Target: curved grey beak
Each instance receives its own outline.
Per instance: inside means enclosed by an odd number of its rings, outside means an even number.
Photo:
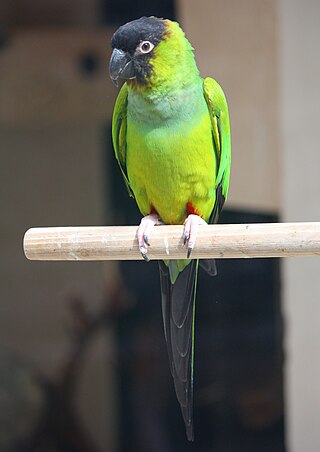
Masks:
[[[123,51],[115,48],[112,53],[110,60],[109,67],[109,71],[110,77],[117,87],[118,85],[118,78],[125,80],[131,79],[135,77],[133,59]]]

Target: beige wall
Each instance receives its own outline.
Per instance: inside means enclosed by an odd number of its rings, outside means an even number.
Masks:
[[[116,90],[107,77],[106,64],[110,32],[94,29],[15,29],[24,18],[11,16],[10,10],[18,11],[7,2],[7,27],[13,26],[8,43],[0,52],[0,151],[1,155],[0,178],[1,182],[0,201],[2,214],[0,224],[1,247],[0,270],[0,346],[17,352],[42,373],[54,378],[68,356],[70,341],[68,330],[71,314],[68,310],[66,300],[70,294],[78,294],[85,299],[93,311],[104,295],[106,274],[101,263],[45,263],[29,262],[23,257],[22,240],[25,229],[33,226],[60,225],[101,225],[105,219],[106,206],[104,154],[106,149],[102,127],[110,118]],[[116,412],[113,345],[112,332],[100,336],[90,344],[77,387],[76,402],[86,426],[103,451],[107,445],[116,451]],[[96,73],[87,75],[79,71],[81,58],[90,53],[97,59],[98,65]],[[84,24],[72,15],[65,17],[62,25],[76,24],[80,27]],[[83,0],[78,9],[84,18],[90,2]],[[55,9],[60,10],[63,3],[55,2]],[[21,1],[21,7],[29,11],[26,2]],[[91,25],[92,16],[86,17],[87,25]],[[47,25],[52,24],[49,13]]]
[[[276,32],[277,22],[275,6],[277,0],[244,0],[240,1],[230,0],[178,0],[178,14],[183,27],[194,48],[199,68],[202,76],[212,76],[217,79],[225,91],[229,105],[232,129],[232,144],[233,156],[230,191],[228,206],[276,211],[280,208],[279,191],[279,160],[278,129],[277,62],[277,49]]]
[[[98,126],[111,116],[117,90],[108,78],[107,63],[111,50],[108,44],[111,38],[111,31],[100,29],[61,29],[45,28],[44,30],[34,29],[16,29],[9,36],[7,45],[2,48],[0,54],[1,71],[0,76],[0,125],[8,127],[21,127],[34,126],[39,127],[56,125],[73,126],[82,124]],[[88,56],[92,57],[96,62],[96,70],[88,74],[81,71],[81,61]]]
[[[320,221],[320,180],[319,173],[320,163],[319,140],[320,104],[320,2],[316,0],[282,0],[279,4],[279,78],[281,98],[282,161],[283,175],[282,184],[283,216],[285,221]],[[290,452],[314,452],[320,450],[320,391],[319,387],[320,375],[320,329],[319,325],[320,313],[320,258],[298,258],[284,261],[284,310],[286,325],[286,386],[288,443]]]

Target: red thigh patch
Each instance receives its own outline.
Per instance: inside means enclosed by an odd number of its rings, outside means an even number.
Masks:
[[[191,202],[188,202],[186,205],[186,209],[187,215],[190,215],[191,214],[200,216],[198,211],[194,207]]]

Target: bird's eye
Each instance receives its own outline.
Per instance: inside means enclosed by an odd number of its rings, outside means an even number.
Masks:
[[[144,41],[139,44],[138,49],[139,52],[145,54],[150,52],[154,47],[154,45],[149,41]]]

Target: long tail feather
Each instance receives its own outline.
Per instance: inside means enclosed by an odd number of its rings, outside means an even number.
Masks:
[[[182,414],[186,427],[186,431],[188,440],[193,441],[194,437],[193,424],[193,375],[194,353],[194,329],[196,288],[198,268],[198,261],[192,260],[183,270],[177,278],[174,284],[171,283],[169,270],[164,262],[159,262],[162,305],[163,321],[171,372],[173,377],[176,394],[181,407]]]

